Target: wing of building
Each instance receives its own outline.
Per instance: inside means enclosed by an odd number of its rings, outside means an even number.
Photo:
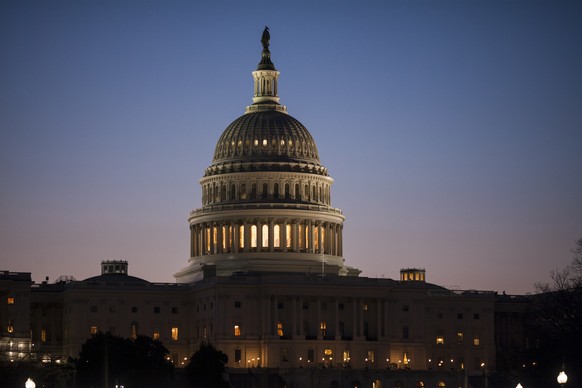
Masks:
[[[164,342],[176,367],[183,366],[201,343],[210,343],[228,355],[228,370],[233,384],[249,378],[249,367],[255,376],[277,375],[283,386],[306,387],[332,387],[465,386],[468,379],[494,370],[502,336],[496,330],[496,312],[502,317],[525,313],[524,303],[504,303],[496,293],[485,291],[454,291],[426,282],[425,270],[414,268],[401,269],[398,280],[360,277],[360,270],[350,267],[343,256],[343,225],[346,220],[341,210],[332,206],[332,179],[321,161],[313,135],[279,103],[278,73],[272,61],[267,33],[257,69],[252,74],[254,82],[252,104],[223,131],[216,144],[213,159],[201,178],[202,204],[188,216],[191,238],[189,261],[175,274],[176,284],[153,283],[129,275],[128,263],[120,260],[102,261],[100,275],[80,281],[68,278],[52,283],[32,284],[29,274],[4,272],[0,277],[2,348],[3,362],[32,358],[50,363],[77,356],[82,344],[99,330],[130,338],[142,333]],[[518,336],[509,322],[498,330]]]

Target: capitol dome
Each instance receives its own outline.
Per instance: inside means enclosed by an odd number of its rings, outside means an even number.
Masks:
[[[206,168],[200,182],[202,190],[202,207],[191,211],[188,219],[190,226],[190,252],[189,265],[174,275],[178,282],[187,283],[215,276],[229,276],[244,273],[305,273],[342,276],[357,276],[361,271],[345,266],[343,256],[343,223],[345,219],[341,210],[331,206],[331,187],[334,181],[321,163],[315,141],[305,126],[287,113],[287,108],[279,103],[277,82],[280,74],[271,61],[269,48],[270,36],[266,27],[261,40],[263,47],[260,64],[252,73],[254,82],[253,103],[246,107],[244,114],[233,121],[219,137],[210,166]]]
[[[251,171],[263,170],[272,171],[296,171],[309,172],[322,175],[327,175],[327,170],[320,163],[317,147],[313,138],[305,126],[284,111],[274,109],[264,110],[253,110],[249,108],[246,113],[232,122],[224,131],[218,141],[215,150],[212,164],[205,172],[205,176],[242,170]]]

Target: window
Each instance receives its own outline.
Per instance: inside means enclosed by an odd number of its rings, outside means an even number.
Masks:
[[[90,312],[93,313],[97,313],[98,311],[98,306],[96,305],[92,305],[90,308]]]
[[[277,333],[279,337],[283,337],[284,335],[283,324],[280,320],[277,324]]]
[[[343,362],[349,362],[350,360],[350,351],[348,350],[344,350],[343,355]]]
[[[321,308],[323,311],[327,310],[327,304],[326,302],[322,302],[321,304]]]
[[[14,305],[15,303],[15,298],[13,297],[8,297],[7,300],[7,304],[10,305]]]
[[[375,358],[375,354],[374,350],[368,350],[367,353],[367,361],[371,363],[374,363]]]
[[[303,307],[302,305],[303,310],[307,310],[309,309],[309,305],[308,302],[303,302]]]
[[[441,312],[437,313],[437,319],[443,319],[443,313],[439,313]]]
[[[312,349],[308,349],[308,354],[307,356],[308,362],[313,362],[314,360],[314,350]]]
[[[436,344],[440,345],[444,345],[444,337],[442,336],[437,336],[436,339]]]
[[[241,301],[235,301],[234,303],[234,307],[237,308],[241,308]]]
[[[406,304],[402,306],[402,311],[404,312],[408,312],[409,310],[409,305]]]
[[[240,325],[236,324],[234,326],[234,336],[238,337],[239,336],[241,335],[241,330]]]
[[[238,363],[240,363],[242,360],[241,353],[241,349],[235,349],[234,354],[234,361]]]
[[[457,342],[458,344],[462,344],[463,343],[464,335],[462,332],[457,332]]]
[[[457,319],[462,320],[463,318],[463,313],[458,313],[457,315]]]
[[[91,326],[90,329],[90,334],[93,335],[97,334],[98,330],[98,327],[96,326]]]
[[[256,248],[257,246],[257,227],[256,225],[252,225],[251,228],[251,248]]]
[[[363,311],[368,311],[368,304],[366,303],[365,302],[362,306]]]
[[[479,320],[480,318],[480,314],[478,313],[474,313],[473,319],[474,318],[475,320]]]
[[[7,332],[9,333],[13,333],[14,331],[14,326],[12,321],[9,321],[7,327]]]
[[[263,225],[262,228],[262,247],[267,248],[269,247],[269,229],[268,225]]]
[[[286,237],[285,235],[286,241],[286,246],[287,248],[291,248],[291,242],[292,230],[291,225],[286,225]]]
[[[172,307],[171,310],[172,314],[177,314],[178,312],[178,308],[176,307]]]
[[[46,329],[41,329],[41,342],[46,342]]]
[[[137,338],[138,332],[138,325],[136,322],[132,322],[130,328],[130,339],[134,340]]]
[[[278,302],[277,304],[277,308],[280,310],[284,309],[284,302]]]
[[[402,329],[402,335],[403,339],[409,339],[409,328],[408,326],[404,326]]]
[[[287,348],[281,350],[281,361],[284,362],[288,362],[289,360],[289,352]]]
[[[343,311],[344,309],[344,305],[343,303],[339,303],[338,306],[338,310]]]
[[[276,248],[280,248],[280,224],[279,226],[278,224],[274,226],[273,234],[274,240],[274,247]]]
[[[136,308],[135,306],[131,308],[131,310],[134,314],[135,313],[138,311],[137,306]]]
[[[179,338],[179,328],[177,327],[172,327],[171,330],[171,338],[173,341],[177,341]]]
[[[239,248],[242,249],[243,249],[245,245],[244,240],[244,225],[240,225],[239,228]]]
[[[475,337],[474,336],[473,341],[474,346],[478,346],[480,345],[480,341],[479,337]]]
[[[153,308],[153,312],[156,314],[159,314],[160,312],[160,307],[156,306]]]
[[[159,330],[156,330],[154,331],[152,336],[153,340],[160,340],[160,334]]]
[[[325,321],[321,321],[320,324],[320,328],[321,334],[324,338],[326,336],[326,332],[327,326]]]

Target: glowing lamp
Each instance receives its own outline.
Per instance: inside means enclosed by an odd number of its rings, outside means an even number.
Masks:
[[[568,378],[564,371],[561,371],[557,377],[557,382],[562,385],[566,383],[568,379]]]

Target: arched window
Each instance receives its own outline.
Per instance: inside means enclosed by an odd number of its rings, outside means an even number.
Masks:
[[[310,198],[309,194],[310,194],[309,186],[307,185],[305,185],[305,199],[307,202]]]
[[[301,224],[299,224],[298,227],[298,250],[301,251],[303,250],[304,246],[304,232],[303,234],[304,226]]]
[[[243,182],[240,187],[240,199],[247,199],[246,186]]]
[[[440,387],[446,387],[446,385],[444,381],[442,380],[438,382],[437,386]]]
[[[250,199],[255,199],[257,195],[257,187],[255,183],[253,183],[251,187],[251,190]]]
[[[236,198],[236,186],[233,184],[231,184],[231,191],[230,198],[231,200],[235,200]]]
[[[292,244],[291,238],[292,234],[292,229],[291,225],[287,224],[286,227],[286,246],[287,248],[291,248]]]
[[[227,188],[226,190],[226,185],[222,185],[222,193],[221,200],[224,201],[226,200],[226,194]]]
[[[290,189],[289,184],[285,184],[284,191],[285,191],[284,194],[285,199],[290,199]]]
[[[299,184],[296,184],[295,187],[295,198],[293,199],[297,200],[300,200],[300,188]]]
[[[263,185],[262,196],[263,200],[264,199],[268,198],[268,185],[269,184],[265,183]]]
[[[276,224],[274,227],[273,231],[274,243],[274,247],[276,248],[280,248],[280,225]]]
[[[239,248],[242,249],[244,248],[245,244],[245,239],[244,237],[245,229],[244,225],[240,225],[239,228]]]
[[[234,327],[234,331],[233,335],[237,337],[241,335],[241,328],[239,324],[235,324]]]
[[[269,229],[268,225],[263,225],[262,228],[262,245],[260,245],[264,248],[268,248],[269,246]]]
[[[276,183],[274,185],[273,197],[276,199],[280,198],[279,197],[279,185],[280,184]]]
[[[251,228],[250,244],[251,248],[256,248],[257,246],[257,227],[256,225],[252,225]]]

